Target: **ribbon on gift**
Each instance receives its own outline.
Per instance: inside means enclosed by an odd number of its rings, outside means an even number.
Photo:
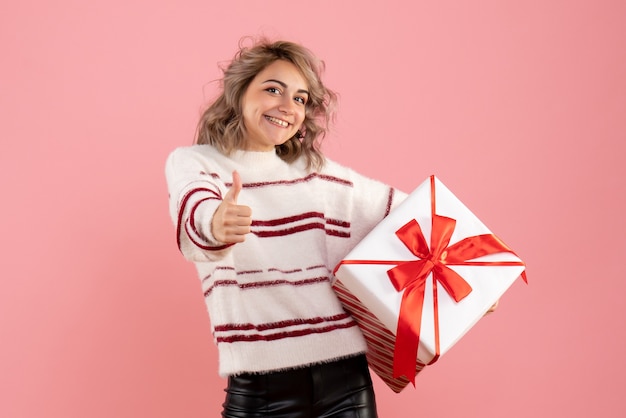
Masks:
[[[524,265],[523,261],[470,261],[486,255],[501,253],[515,253],[493,234],[485,234],[468,237],[454,244],[449,245],[457,220],[435,214],[435,190],[434,175],[430,177],[431,194],[431,241],[429,247],[417,221],[413,219],[396,231],[396,235],[418,259],[405,261],[365,260],[343,260],[337,267],[335,271],[343,264],[392,264],[397,265],[386,272],[398,293],[404,291],[401,302],[395,342],[393,371],[394,379],[405,375],[415,386],[415,369],[420,335],[426,283],[428,277],[432,272],[433,278],[434,321],[435,339],[435,356],[428,364],[434,363],[439,357],[439,326],[437,312],[437,282],[441,285],[457,303],[471,293],[472,289],[463,277],[447,266],[454,265],[480,265],[501,266]],[[526,273],[522,272],[522,279],[527,282]]]

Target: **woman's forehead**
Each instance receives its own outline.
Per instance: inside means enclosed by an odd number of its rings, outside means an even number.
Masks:
[[[270,64],[257,74],[255,78],[256,81],[262,83],[270,80],[279,81],[285,84],[289,87],[292,87],[296,89],[304,89],[308,90],[308,84],[306,79],[297,67],[291,62],[283,60],[277,60]]]

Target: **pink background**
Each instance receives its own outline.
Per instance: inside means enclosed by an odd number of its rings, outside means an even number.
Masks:
[[[173,147],[190,144],[201,105],[215,94],[216,62],[230,59],[241,36],[264,33],[305,43],[327,62],[326,83],[341,93],[340,115],[325,148],[331,158],[408,191],[434,173],[528,263],[529,287],[518,280],[505,295],[497,312],[482,321],[441,360],[417,377],[417,385],[396,396],[376,379],[380,417],[616,417],[624,415],[626,378],[625,275],[626,172],[623,145],[626,138],[626,3],[620,0],[379,2],[347,1],[204,1],[91,0],[23,0],[0,5],[0,165],[3,197],[0,314],[0,417],[210,417],[219,415],[225,382],[217,376],[217,359],[195,269],[179,255],[168,215],[163,163]]]

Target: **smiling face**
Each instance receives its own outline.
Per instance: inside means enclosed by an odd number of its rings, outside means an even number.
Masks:
[[[309,97],[307,84],[304,77],[292,63],[282,60],[277,60],[258,73],[250,83],[242,99],[242,112],[244,125],[246,130],[245,139],[245,149],[252,151],[269,151],[282,144],[294,136],[300,128],[305,118],[305,106]]]

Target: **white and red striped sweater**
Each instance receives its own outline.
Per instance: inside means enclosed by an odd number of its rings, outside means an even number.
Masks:
[[[303,159],[288,165],[273,152],[238,151],[228,157],[206,144],[175,149],[166,160],[166,175],[170,199],[170,212],[177,229],[178,245],[184,256],[195,263],[201,282],[219,355],[219,373],[223,376],[245,372],[265,372],[324,362],[365,352],[366,347],[362,334],[353,319],[344,311],[331,286],[333,268],[352,248],[407,195],[328,160],[321,171],[307,171]],[[237,202],[252,208],[251,232],[243,243],[227,246],[217,242],[210,232],[211,218],[231,184],[233,169],[240,173],[244,185]]]

